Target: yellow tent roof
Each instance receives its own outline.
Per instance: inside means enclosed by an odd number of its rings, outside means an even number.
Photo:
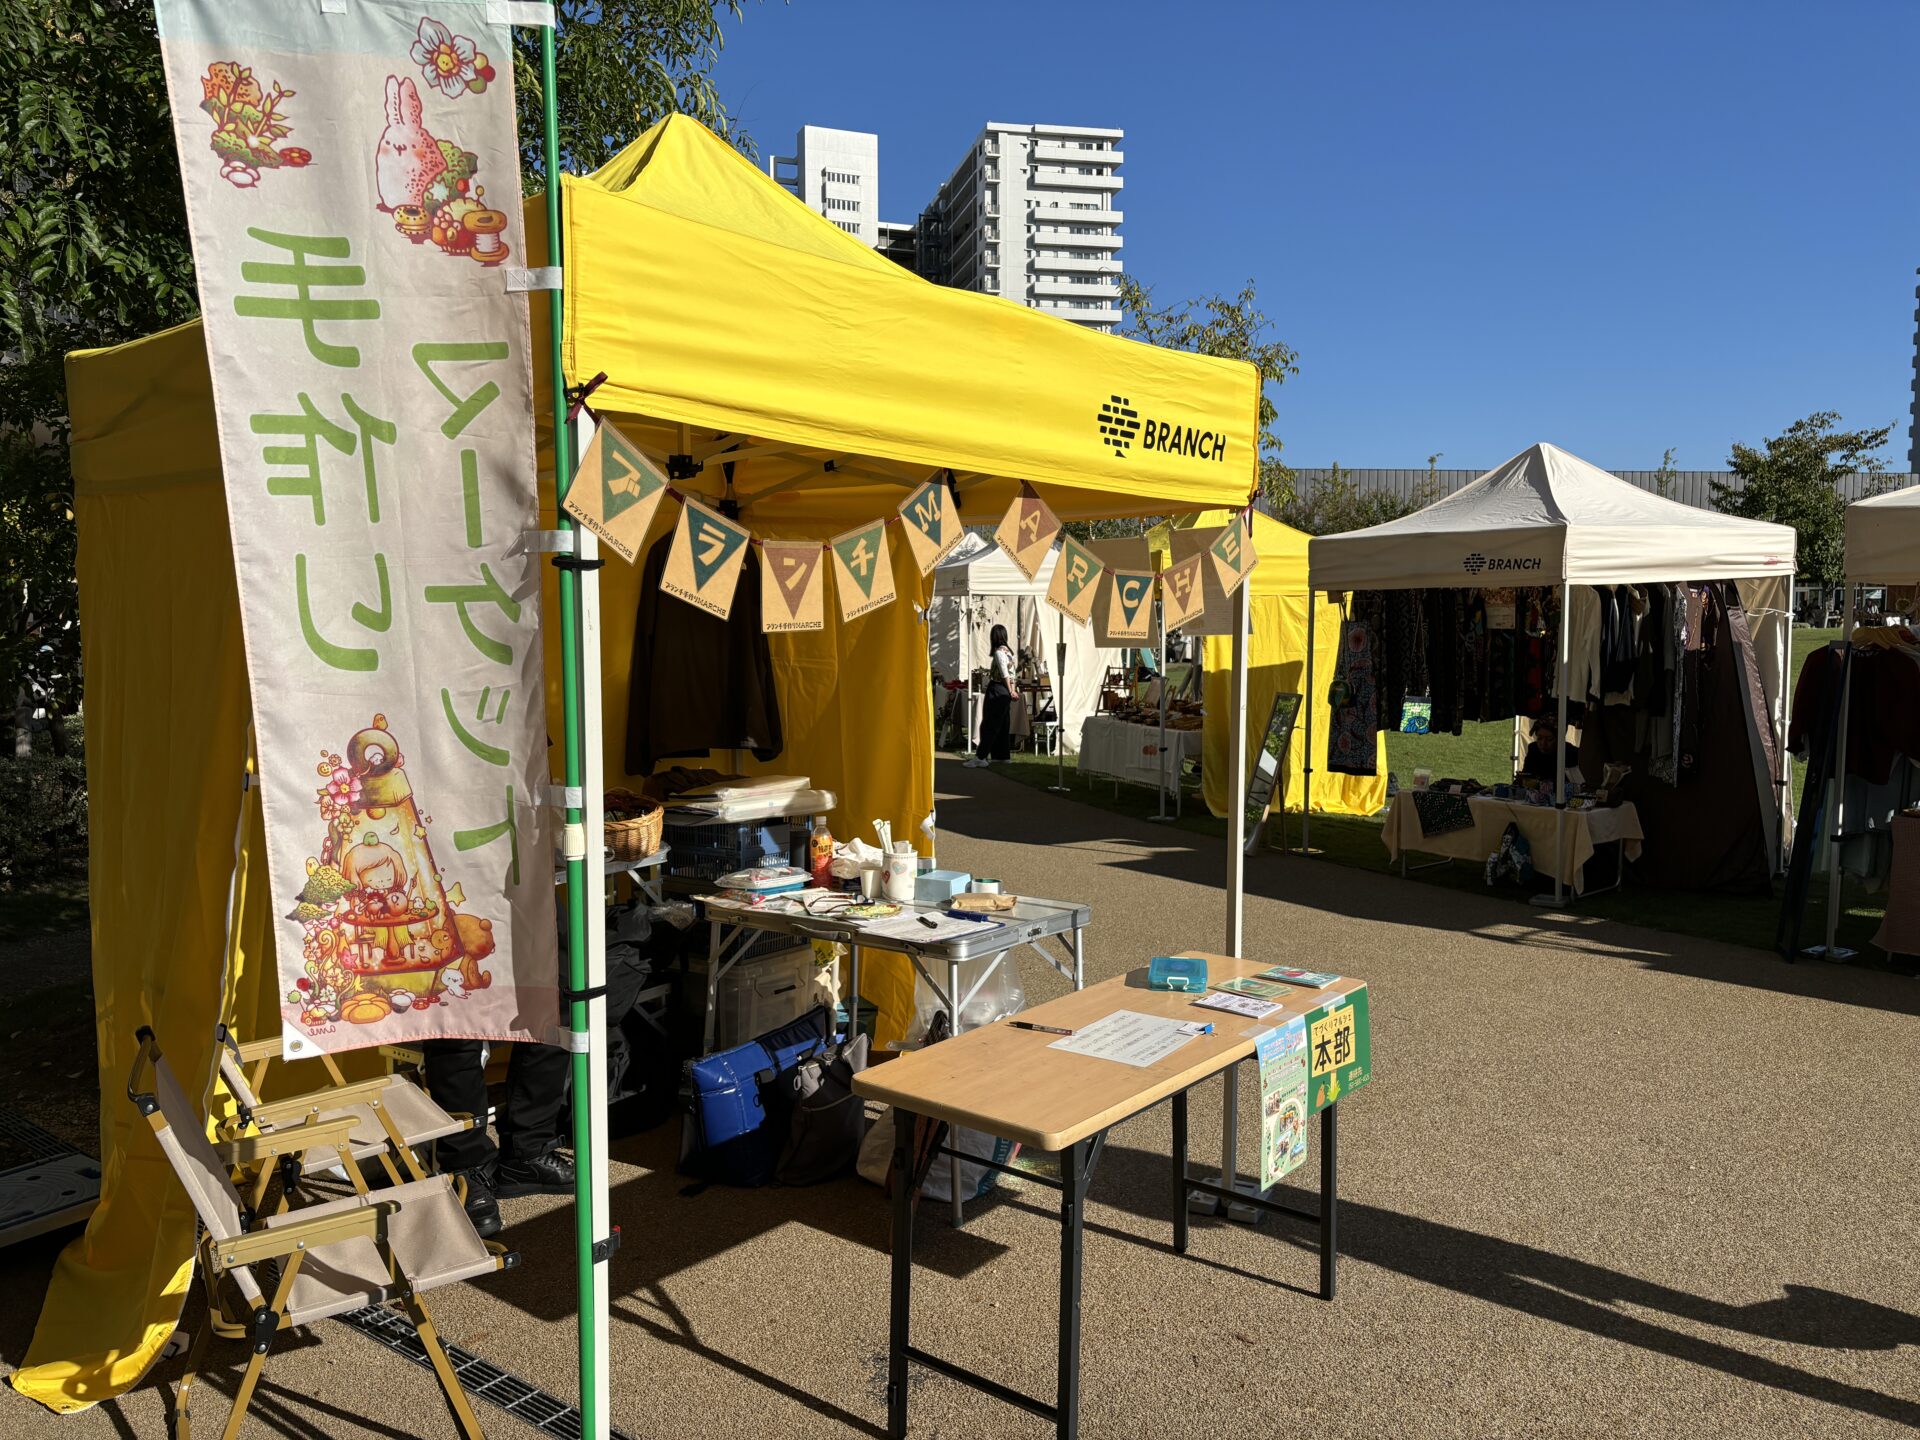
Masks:
[[[1249,579],[1255,594],[1304,594],[1308,587],[1307,561],[1309,536],[1256,509],[1253,513],[1253,536],[1258,562]],[[1230,512],[1220,511],[1179,517],[1172,523],[1177,528],[1207,528],[1225,525],[1231,517]]]
[[[998,521],[1025,479],[1065,518],[1168,513],[1245,504],[1256,475],[1257,372],[1247,363],[1170,351],[1095,332],[1003,299],[934,285],[900,268],[814,212],[696,121],[667,118],[591,177],[563,179],[567,381],[576,385],[606,375],[590,403],[658,456],[684,452],[708,465],[685,489],[717,495],[725,483],[718,463],[734,455],[733,484],[750,527],[778,535],[782,518],[861,521],[894,509],[907,487],[951,468],[968,522]],[[1103,434],[1103,406],[1128,410],[1124,449]]]

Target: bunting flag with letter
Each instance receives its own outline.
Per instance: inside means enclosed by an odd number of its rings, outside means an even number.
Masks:
[[[829,542],[834,561],[837,591],[843,620],[850,621],[891,602],[896,596],[887,544],[884,521],[876,521],[838,535]]]
[[[958,545],[965,533],[950,488],[942,478],[927,482],[914,491],[900,507],[899,514],[921,574],[927,574]]]
[[[662,591],[723,619],[728,618],[750,537],[748,531],[698,502],[687,497],[674,534],[661,584]]]
[[[1258,557],[1248,535],[1245,516],[1237,514],[1220,532],[1208,547],[1222,589],[1228,596],[1233,593],[1256,565]]]
[[[1164,622],[1168,630],[1177,629],[1205,611],[1205,591],[1202,572],[1203,558],[1199,555],[1193,555],[1161,572],[1160,581]]]
[[[601,420],[586,453],[582,456],[564,503],[569,513],[630,564],[634,562],[668,486],[667,477],[614,426]]]
[[[1149,571],[1114,571],[1110,589],[1107,633],[1120,640],[1144,640],[1150,638],[1154,575]]]
[[[1047,596],[1048,604],[1077,622],[1084,624],[1090,619],[1100,580],[1105,568],[1091,552],[1071,535],[1064,535]]]
[[[157,0],[156,16],[204,327],[257,749],[273,922],[262,953],[278,960],[279,1037],[288,1058],[448,1036],[550,1042],[559,1018],[539,555],[520,542],[539,526],[527,297],[507,290],[501,263],[526,264],[510,33],[504,13],[474,3],[433,10],[397,3],[235,5],[226,0]]]
[[[768,540],[758,545],[763,572],[762,599],[762,631],[768,634],[824,630],[823,558],[826,553],[817,541],[790,541]]]
[[[1095,645],[1104,648],[1129,645],[1140,637],[1130,629],[1117,634],[1109,627],[1123,616],[1121,608],[1115,603],[1113,593],[1118,575],[1124,573],[1152,575],[1151,555],[1146,538],[1136,536],[1086,541],[1086,547],[1104,566],[1092,608],[1092,619]]]
[[[1021,495],[1015,499],[996,532],[996,540],[1028,581],[1035,579],[1042,563],[1061,527],[1057,517],[1031,487],[1023,485]]]

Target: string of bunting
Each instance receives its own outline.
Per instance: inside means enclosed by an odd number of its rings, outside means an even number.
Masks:
[[[901,526],[920,574],[925,576],[957,547],[965,533],[948,476],[936,475],[913,489],[893,513],[821,541],[761,538],[699,497],[686,494],[614,425],[597,416],[595,435],[579,462],[564,503],[569,514],[630,565],[636,562],[664,498],[681,505],[661,583],[662,592],[726,620],[750,550],[763,573],[762,631],[773,635],[825,629],[825,575],[830,567],[842,621],[851,621],[889,604],[898,596],[886,529]],[[1063,528],[1056,515],[1032,487],[1025,483],[996,530],[996,542],[1028,580],[1035,580],[1057,539],[1061,547],[1047,595],[1049,605],[1081,624],[1091,623],[1097,596],[1107,594],[1106,630],[1115,637],[1146,638],[1153,594],[1159,590],[1170,630],[1198,615],[1205,605],[1200,552],[1162,571],[1111,566]],[[1232,594],[1258,561],[1247,532],[1251,507],[1237,512],[1205,549],[1222,592]],[[585,400],[604,375],[576,395],[573,406],[592,412]]]

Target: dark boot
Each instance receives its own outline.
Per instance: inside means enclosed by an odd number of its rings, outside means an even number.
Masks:
[[[498,1162],[494,1185],[495,1194],[502,1199],[537,1194],[573,1194],[575,1187],[575,1165],[572,1159],[555,1148],[530,1156],[503,1154]]]
[[[465,1209],[479,1237],[484,1240],[498,1235],[502,1228],[502,1220],[497,1202],[493,1175],[494,1165],[490,1164],[463,1171],[461,1175],[466,1185]]]

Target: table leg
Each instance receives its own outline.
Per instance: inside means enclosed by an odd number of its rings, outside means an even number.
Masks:
[[[950,1158],[951,1225],[955,1229],[962,1228],[964,1222],[961,1186],[961,1163],[958,1153],[960,1147],[957,1129],[949,1127],[947,1145],[955,1152]],[[956,1037],[960,1032],[960,961],[949,959],[948,964],[948,1005],[951,1031]]]
[[[1085,1166],[1089,1144],[1085,1140],[1062,1151],[1060,1312],[1058,1346],[1056,1433],[1060,1440],[1075,1440],[1078,1435],[1081,1309]]]
[[[849,954],[851,973],[850,979],[849,1012],[849,1019],[846,1042],[850,1044],[858,1033],[858,1025],[860,1005],[860,981],[861,947],[856,943],[849,943]]]
[[[895,1127],[893,1182],[888,1378],[886,1390],[888,1435],[893,1440],[903,1440],[908,1430],[908,1346],[910,1342],[910,1305],[913,1232],[912,1139],[915,1117],[896,1106],[892,1114]]]
[[[1223,1091],[1223,1121],[1220,1176],[1220,1184],[1229,1190],[1237,1189],[1239,1178],[1237,1156],[1237,1083],[1239,1066],[1237,1062],[1222,1071]],[[1228,1202],[1222,1198],[1219,1212],[1226,1215]]]
[[[1337,1256],[1337,1103],[1328,1105],[1321,1113],[1321,1146],[1320,1297],[1326,1301],[1333,1301],[1335,1294],[1335,1272]]]
[[[1071,933],[1071,942],[1073,973],[1073,986],[1076,991],[1085,987],[1084,969],[1084,930],[1076,926]]]
[[[721,973],[721,955],[724,948],[722,926],[717,920],[710,923],[710,940],[707,975],[707,984],[702,1055],[713,1053],[715,1036],[718,986]]]
[[[1185,1254],[1189,1246],[1189,1203],[1187,1189],[1188,1125],[1188,1092],[1184,1089],[1177,1092],[1172,1098],[1172,1165],[1173,1187],[1173,1248],[1176,1254]]]

